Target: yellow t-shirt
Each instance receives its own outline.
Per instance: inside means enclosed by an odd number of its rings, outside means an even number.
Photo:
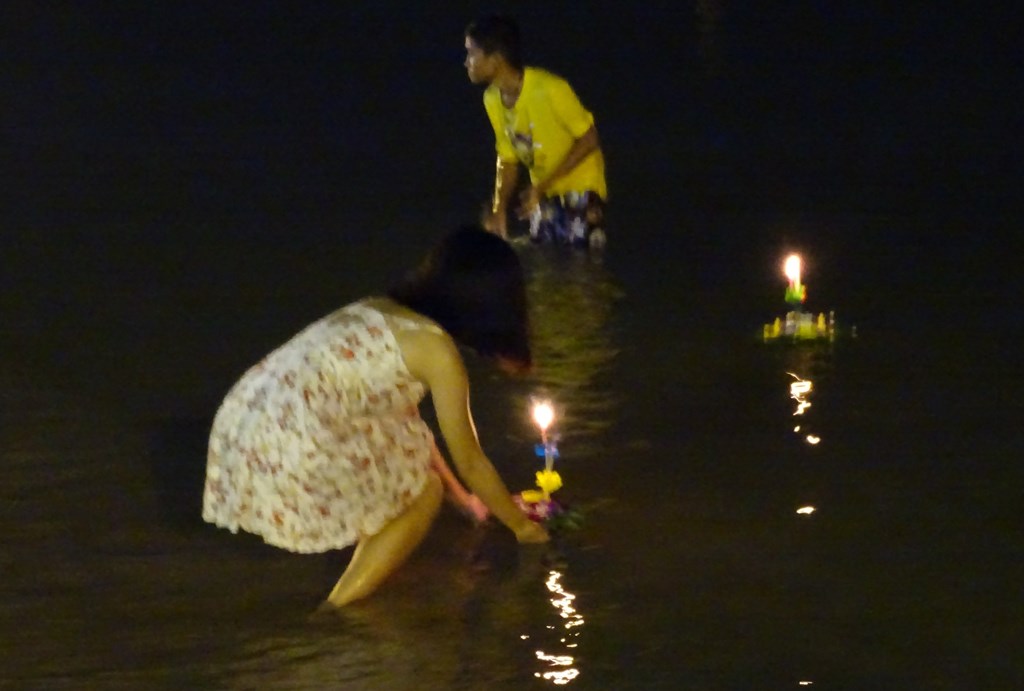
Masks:
[[[594,124],[593,115],[585,109],[567,81],[543,69],[532,67],[525,67],[521,92],[513,108],[504,108],[498,87],[492,84],[484,92],[484,105],[495,133],[497,155],[503,161],[520,162],[528,168],[533,184],[545,180],[564,158],[575,140],[587,132]],[[607,194],[602,151],[598,150],[586,157],[575,169],[552,184],[548,191],[548,196],[557,196],[571,191],[580,192],[593,191],[606,200]]]

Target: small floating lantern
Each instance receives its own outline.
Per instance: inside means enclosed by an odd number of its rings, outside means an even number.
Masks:
[[[541,431],[541,443],[535,446],[535,454],[544,459],[544,468],[536,473],[536,484],[538,488],[525,490],[514,497],[521,509],[533,520],[541,523],[563,512],[561,505],[550,496],[562,487],[562,480],[558,472],[554,470],[554,460],[559,456],[554,437],[547,433],[554,420],[554,408],[551,402],[547,400],[534,401],[531,415]]]
[[[788,282],[784,298],[789,310],[783,317],[777,318],[771,323],[763,325],[763,340],[767,342],[785,337],[791,340],[801,340],[834,339],[836,332],[835,314],[831,310],[827,316],[823,313],[814,314],[803,310],[807,295],[807,287],[801,281],[802,260],[799,254],[791,254],[785,260],[783,269]]]

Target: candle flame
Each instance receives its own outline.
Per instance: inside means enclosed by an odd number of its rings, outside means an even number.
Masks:
[[[533,418],[540,428],[544,433],[552,423],[554,418],[554,410],[552,404],[547,401],[542,401],[535,404],[533,408]]]
[[[800,285],[801,261],[800,255],[792,254],[785,260],[784,269],[785,274],[791,282],[798,286]]]

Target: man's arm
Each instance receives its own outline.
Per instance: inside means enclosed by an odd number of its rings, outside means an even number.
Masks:
[[[509,204],[518,182],[519,170],[519,165],[517,161],[503,161],[499,156],[496,160],[496,168],[494,188],[490,213],[484,222],[485,228],[507,238],[507,220]]]
[[[563,160],[547,178],[536,185],[538,192],[542,197],[546,193],[552,184],[572,171],[590,154],[600,149],[600,144],[596,126],[591,126],[580,138],[576,139]]]
[[[552,185],[558,180],[573,171],[587,156],[600,149],[600,144],[596,126],[591,126],[583,135],[575,140],[565,157],[546,179],[540,182],[523,192],[519,212],[520,218],[526,218],[545,196]]]

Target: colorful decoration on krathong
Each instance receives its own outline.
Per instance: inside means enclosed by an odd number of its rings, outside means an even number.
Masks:
[[[803,305],[806,300],[807,289],[801,280],[802,260],[799,254],[792,254],[784,261],[784,273],[788,281],[785,296],[785,302],[790,309],[783,317],[777,318],[771,323],[763,325],[763,340],[769,341],[785,337],[791,340],[833,339],[836,332],[835,315],[830,310],[828,317],[823,313],[814,314],[804,311]]]
[[[562,512],[562,507],[550,496],[562,487],[562,480],[558,472],[554,470],[554,460],[559,456],[555,440],[548,432],[554,420],[554,407],[549,400],[534,401],[532,415],[541,432],[541,443],[535,446],[536,456],[544,458],[544,468],[536,473],[536,485],[539,489],[527,489],[516,496],[517,503],[531,519],[542,522]]]

